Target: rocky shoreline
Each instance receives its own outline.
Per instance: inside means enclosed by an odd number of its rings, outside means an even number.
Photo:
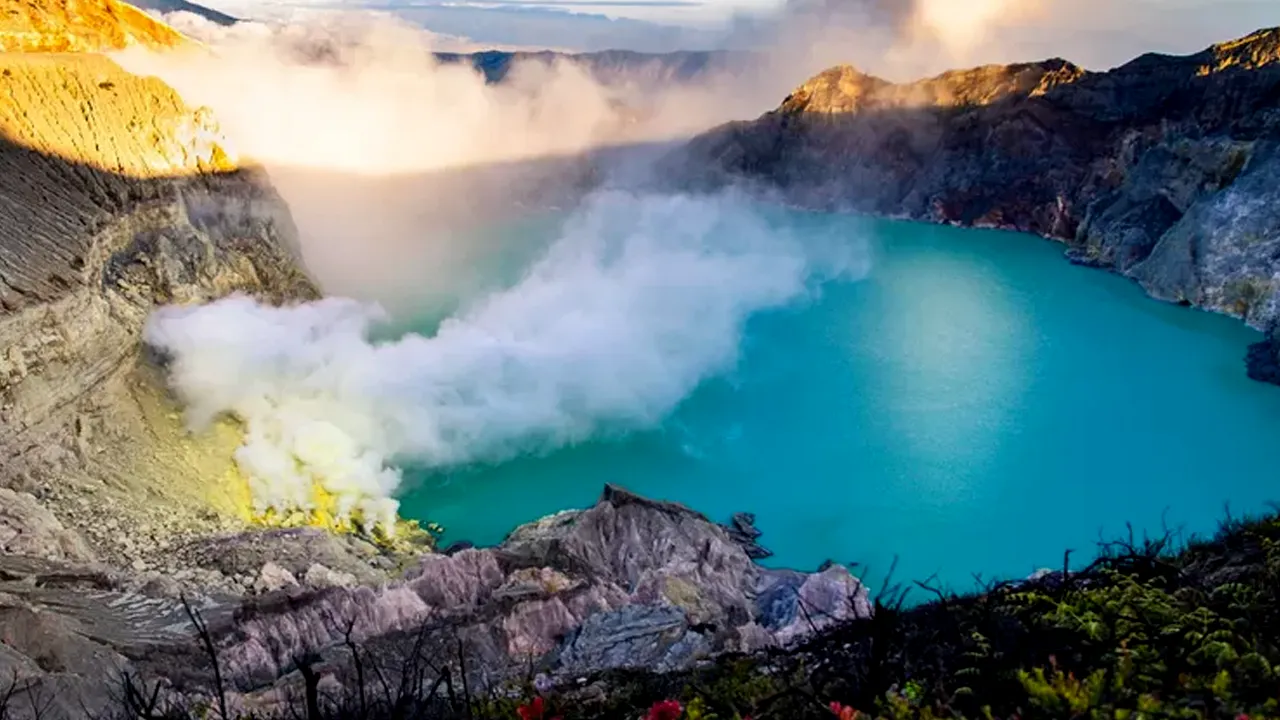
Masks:
[[[311,655],[341,678],[344,634],[350,629],[358,641],[413,636],[417,628],[431,624],[442,630],[431,642],[460,642],[474,688],[501,685],[531,671],[543,675],[545,685],[573,684],[578,677],[614,670],[672,671],[686,669],[719,655],[789,647],[836,623],[871,615],[867,589],[842,566],[831,564],[814,573],[767,569],[755,564],[729,531],[682,505],[643,498],[616,486],[606,486],[598,503],[588,510],[559,513],[515,529],[499,546],[423,556],[402,580],[380,587],[334,588],[318,592],[287,588],[244,603],[226,627],[218,628],[225,673],[244,693],[264,701],[277,696],[280,683],[299,682],[293,658]]]

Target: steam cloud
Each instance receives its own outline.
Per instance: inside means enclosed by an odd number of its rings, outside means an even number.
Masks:
[[[385,317],[377,306],[335,297],[292,307],[266,307],[240,295],[202,306],[163,308],[152,314],[144,341],[172,356],[171,380],[196,425],[228,412],[247,423],[247,437],[236,458],[250,477],[258,510],[311,507],[313,482],[338,498],[338,510],[390,525],[401,475],[390,463],[407,456],[429,466],[448,466],[561,446],[608,432],[656,425],[705,378],[734,367],[745,321],[752,313],[802,299],[815,279],[862,272],[865,262],[855,241],[816,245],[772,226],[741,198],[636,195],[614,190],[593,196],[566,222],[559,237],[513,287],[479,299],[442,324],[432,337],[410,334],[392,342],[371,342],[370,330]]]
[[[212,107],[235,151],[272,167],[320,169],[372,175],[416,173],[576,153],[601,145],[681,137],[763,106],[763,97],[736,98],[745,85],[724,86],[719,76],[694,83],[669,82],[670,78],[620,74],[605,81],[566,59],[519,62],[501,84],[491,85],[468,63],[441,63],[433,52],[457,49],[458,42],[373,11],[319,13],[305,23],[276,25],[248,22],[224,28],[185,12],[164,17],[206,44],[204,50],[158,54],[136,47],[117,54],[115,59],[133,73],[161,77],[192,105]]]

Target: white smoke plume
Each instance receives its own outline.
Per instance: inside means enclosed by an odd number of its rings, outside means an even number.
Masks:
[[[410,334],[388,343],[370,340],[370,332],[384,316],[378,307],[338,297],[281,309],[263,306],[244,296],[202,306],[162,308],[152,316],[144,340],[172,357],[171,380],[197,425],[225,412],[244,420],[248,435],[236,458],[251,478],[258,509],[309,508],[313,481],[339,499],[339,509],[387,524],[394,516],[400,477],[393,460],[408,457],[428,466],[447,466],[557,447],[608,432],[656,425],[705,378],[734,368],[745,323],[753,313],[802,299],[815,281],[839,272],[847,277],[866,270],[860,244],[845,236],[825,244],[775,228],[739,197],[644,196],[618,191],[595,194],[566,222],[558,238],[512,287],[474,301],[442,324],[433,336]]]

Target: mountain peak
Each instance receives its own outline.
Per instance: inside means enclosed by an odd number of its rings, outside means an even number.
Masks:
[[[1058,85],[1074,82],[1086,74],[1084,70],[1064,60],[1056,58],[1040,62],[1005,65],[988,65],[967,69],[949,71],[934,77],[910,83],[897,84],[863,73],[848,65],[836,66],[816,75],[797,89],[783,102],[780,113],[855,113],[869,110],[929,106],[942,107],[983,106],[1013,95],[1039,95]]]
[[[894,86],[890,82],[861,72],[850,65],[840,65],[821,72],[803,84],[784,100],[780,109],[783,113],[806,112],[825,112],[829,113],[856,112],[877,107],[882,90]]]
[[[185,39],[180,33],[131,5],[115,0],[0,0],[0,52],[103,52],[137,46],[156,48],[172,48],[184,43]]]
[[[1168,77],[1204,76],[1236,70],[1253,70],[1280,63],[1280,27],[1260,30],[1242,38],[1218,44],[1192,55],[1176,56],[1151,53],[1139,57],[1108,73],[1091,73],[1059,57],[1038,62],[983,66],[945,72],[934,77],[908,83],[893,83],[862,73],[847,65],[833,67],[813,77],[788,96],[777,112],[783,114],[810,113],[841,114],[890,109],[932,107],[979,107],[1012,97],[1033,97],[1043,95],[1058,87],[1089,79],[1112,85],[1127,83],[1150,86],[1153,73]]]
[[[1212,68],[1206,67],[1206,71],[1219,71],[1230,68],[1254,69],[1280,62],[1280,27],[1261,30],[1242,38],[1212,46],[1207,52],[1212,55],[1214,62]]]

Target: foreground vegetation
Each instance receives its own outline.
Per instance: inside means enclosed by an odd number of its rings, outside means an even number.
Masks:
[[[927,604],[907,606],[907,587],[886,581],[877,599],[875,617],[839,627],[790,652],[723,659],[707,667],[681,674],[613,673],[562,691],[529,685],[517,694],[477,696],[448,667],[434,665],[420,638],[412,652],[399,655],[398,683],[383,684],[385,691],[353,691],[342,697],[323,696],[312,681],[287,716],[313,719],[451,718],[516,720],[597,719],[690,720],[908,718],[1112,718],[1119,720],[1166,718],[1280,719],[1280,516],[1247,521],[1228,520],[1213,539],[1179,544],[1169,535],[1155,539],[1128,539],[1103,545],[1098,560],[1083,571],[1050,573],[1033,581],[992,586],[982,593],[960,597],[918,582],[909,589],[933,597]],[[126,717],[219,717],[218,703],[211,700],[194,709],[157,708],[153,694],[132,689],[123,696]],[[361,673],[383,675],[372,653],[350,648]]]
[[[917,584],[937,597],[927,605],[904,610],[900,588],[882,592],[875,616],[826,634],[788,657],[741,659],[690,677],[677,692],[690,707],[689,718],[798,718],[865,715],[888,718],[1240,718],[1280,717],[1280,517],[1227,522],[1215,538],[1177,547],[1171,536],[1106,544],[1097,562],[1079,573],[1054,573],[1031,583],[993,587],[983,594],[960,598]],[[637,679],[636,687],[662,683]]]

